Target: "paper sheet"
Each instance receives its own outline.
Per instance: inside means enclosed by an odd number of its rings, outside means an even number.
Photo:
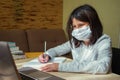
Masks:
[[[36,58],[24,64],[22,67],[31,67],[37,69],[38,69],[42,66],[46,64],[46,63],[40,63],[38,60],[38,58]],[[65,61],[67,59],[64,57],[57,57],[53,58],[48,62],[47,63],[61,63]]]

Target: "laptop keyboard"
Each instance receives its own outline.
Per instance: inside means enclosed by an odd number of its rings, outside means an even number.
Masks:
[[[49,74],[35,69],[28,69],[30,70],[19,71],[20,74],[22,78],[22,80],[40,80],[43,79],[41,80],[46,79],[51,77],[53,76]]]
[[[55,76],[54,76],[48,73],[40,71],[39,70],[28,67],[24,67],[20,69],[19,70],[20,75],[22,79],[23,80],[66,80],[59,77]]]
[[[30,76],[37,77],[43,77],[52,76],[49,74],[38,70],[32,69],[33,70],[23,71],[21,72]]]
[[[22,80],[36,80],[32,78],[27,76],[20,73],[19,73]]]

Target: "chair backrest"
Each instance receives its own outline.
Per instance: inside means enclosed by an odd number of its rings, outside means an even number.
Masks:
[[[48,49],[56,46],[65,42],[66,41],[66,37],[64,32],[63,29],[30,29],[26,31],[28,32],[27,33],[29,48],[31,52],[35,51],[34,52],[40,51],[44,51],[44,43],[46,40],[47,46],[46,44],[46,49]]]
[[[22,50],[26,52],[28,52],[29,51],[27,41],[26,32],[24,30],[18,29],[12,29],[10,30],[0,30],[0,41],[6,41],[11,42],[15,42],[18,47],[19,45],[20,50]]]
[[[113,52],[112,56],[113,54],[112,61],[112,72],[120,75],[120,49],[116,48],[112,48],[112,54]]]

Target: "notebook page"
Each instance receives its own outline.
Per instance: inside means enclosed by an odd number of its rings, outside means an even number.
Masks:
[[[42,65],[46,64],[46,63],[42,63],[38,61],[38,58],[36,58],[28,62],[25,63],[25,65],[24,63],[22,67],[33,67],[31,68],[39,69]],[[55,63],[61,63],[65,61],[67,59],[64,57],[55,57],[53,58],[48,62],[47,63],[52,63],[50,62]]]

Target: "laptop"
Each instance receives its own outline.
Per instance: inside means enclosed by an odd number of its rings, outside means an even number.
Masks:
[[[1,41],[0,44],[0,80],[66,80],[59,77],[55,76],[45,72],[40,71],[36,69],[29,67],[25,67],[18,70],[17,69],[16,65],[15,64],[14,60],[11,53],[7,42]]]

